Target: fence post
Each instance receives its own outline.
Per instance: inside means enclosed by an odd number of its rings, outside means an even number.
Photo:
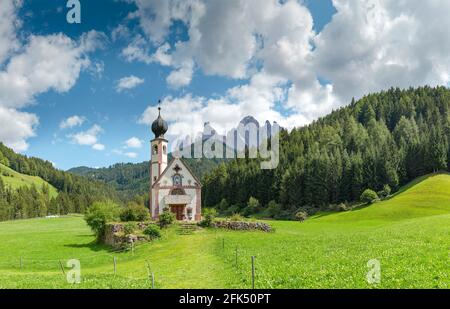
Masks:
[[[63,275],[65,275],[65,271],[62,263],[60,259],[59,261],[60,267],[62,271]]]
[[[116,258],[114,255],[113,259],[114,269],[114,275],[116,275]]]
[[[251,256],[252,268],[252,289],[256,288],[255,287],[255,266],[254,259],[255,261],[255,256]]]

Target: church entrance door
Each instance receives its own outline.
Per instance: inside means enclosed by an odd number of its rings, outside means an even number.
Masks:
[[[176,219],[180,221],[184,219],[184,209],[186,205],[170,205],[170,211],[176,215]]]

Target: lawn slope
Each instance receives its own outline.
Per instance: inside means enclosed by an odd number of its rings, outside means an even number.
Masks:
[[[32,187],[30,186],[35,185],[38,190],[42,190],[42,187],[45,183],[49,188],[51,197],[56,197],[58,193],[57,192],[56,188],[55,188],[41,178],[36,176],[32,176],[19,173],[4,165],[0,163],[0,176],[5,184],[10,187],[14,189],[25,186]]]
[[[155,275],[156,288],[251,288],[251,256],[256,256],[256,288],[450,288],[448,249],[450,241],[450,176],[444,173],[425,177],[402,189],[400,193],[388,200],[349,212],[316,216],[304,222],[269,221],[277,231],[273,233],[253,232],[242,232],[208,229],[203,229],[191,235],[179,235],[176,226],[163,231],[162,239],[137,247],[135,252],[117,253],[95,243],[93,235],[81,217],[24,220],[0,223],[0,288],[22,287],[29,288],[137,288],[149,288],[147,264]],[[80,259],[82,269],[82,283],[78,285],[69,285],[58,264],[72,258]],[[381,284],[371,284],[367,283],[368,260],[379,260],[381,267]],[[113,257],[117,257],[117,275],[113,274]],[[22,256],[22,270],[19,264]]]

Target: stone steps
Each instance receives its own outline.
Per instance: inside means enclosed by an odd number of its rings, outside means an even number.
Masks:
[[[199,229],[199,228],[196,224],[188,223],[181,223],[179,224],[178,233],[180,235],[190,235],[194,233],[195,231]]]

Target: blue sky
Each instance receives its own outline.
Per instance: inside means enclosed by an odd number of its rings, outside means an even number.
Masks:
[[[6,46],[0,53],[0,92],[6,93],[0,100],[0,120],[5,119],[4,127],[0,129],[0,139],[17,151],[51,161],[59,168],[66,169],[77,166],[103,167],[119,162],[139,162],[149,159],[148,142],[153,137],[148,126],[155,117],[157,100],[162,99],[163,115],[170,123],[169,139],[199,130],[207,120],[215,127],[224,130],[238,123],[242,117],[251,114],[261,121],[268,119],[289,128],[303,125],[347,103],[352,96],[359,97],[367,92],[380,90],[388,87],[448,83],[447,59],[442,59],[448,48],[442,45],[431,54],[421,48],[420,37],[428,37],[427,32],[412,23],[436,13],[434,7],[424,8],[419,14],[403,4],[394,5],[388,0],[371,5],[351,0],[339,0],[333,4],[331,0],[279,1],[271,0],[258,2],[258,6],[250,1],[217,1],[195,0],[183,1],[135,0],[123,1],[115,0],[81,1],[81,24],[69,24],[66,20],[66,0],[30,0],[20,4],[14,0],[6,0],[0,4],[7,13],[0,22],[0,45]],[[402,41],[400,34],[407,28],[416,33],[417,41]],[[39,73],[53,58],[59,67]],[[417,54],[405,54],[405,49],[416,48]],[[31,85],[16,84],[21,79],[29,80]],[[20,66],[21,60],[33,69],[28,70]],[[50,59],[44,58],[53,50],[58,50]],[[416,19],[400,19],[409,14]],[[407,62],[415,56],[416,62]],[[71,121],[61,124],[71,116]]]

